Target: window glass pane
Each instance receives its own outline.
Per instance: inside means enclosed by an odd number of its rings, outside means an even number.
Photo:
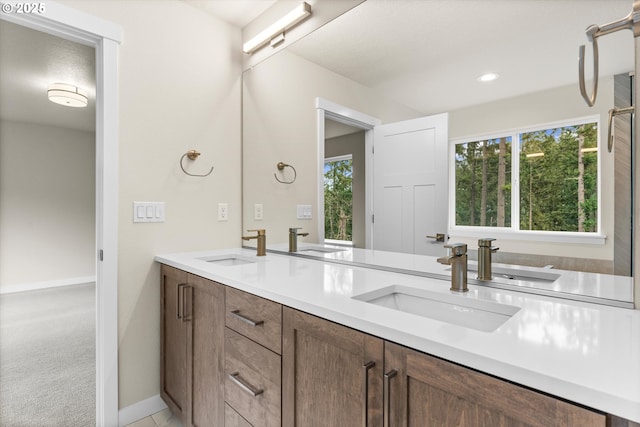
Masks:
[[[352,199],[352,159],[329,161],[325,162],[324,169],[324,200],[325,222],[325,239],[352,241],[352,208],[353,204]]]
[[[511,227],[511,137],[502,137],[459,144],[455,145],[455,176],[456,192],[455,221],[456,225],[498,227]]]
[[[524,133],[520,134],[520,230],[531,230],[585,232],[597,232],[597,209],[598,205],[597,182],[597,123],[589,123],[584,125],[569,126]]]

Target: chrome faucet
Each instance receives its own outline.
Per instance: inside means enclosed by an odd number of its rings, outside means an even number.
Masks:
[[[467,281],[467,245],[462,243],[455,243],[453,244],[447,244],[443,247],[450,249],[449,256],[438,258],[436,262],[447,265],[451,265],[452,276],[451,277],[451,286],[450,290],[460,292],[468,292]]]
[[[246,230],[250,232],[255,232],[258,234],[254,236],[242,236],[242,239],[245,240],[257,239],[257,256],[266,256],[266,233],[265,229],[257,229],[253,230]]]
[[[478,240],[478,280],[489,281],[487,280],[492,280],[492,254],[500,249],[491,245],[495,238],[484,238]]]
[[[297,252],[297,236],[307,236],[310,234],[308,233],[298,233],[297,231],[301,229],[302,228],[289,228],[289,252]]]

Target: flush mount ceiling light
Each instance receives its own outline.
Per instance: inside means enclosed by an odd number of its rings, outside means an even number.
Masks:
[[[477,81],[482,82],[490,82],[496,80],[499,76],[499,74],[491,72],[490,72],[482,75],[477,78]]]
[[[280,43],[284,40],[284,31],[288,30],[311,15],[311,7],[307,2],[302,2],[301,4],[284,16],[244,44],[243,47],[243,52],[250,54],[254,52],[272,40],[278,39],[278,43],[272,43],[272,47]]]
[[[75,86],[67,84],[57,83],[49,85],[48,92],[48,98],[50,101],[61,105],[73,107],[86,107],[88,101],[86,92]]]

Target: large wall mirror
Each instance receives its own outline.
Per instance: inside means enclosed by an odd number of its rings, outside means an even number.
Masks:
[[[325,159],[338,162],[351,158],[354,194],[357,186],[367,197],[353,195],[353,219],[349,227],[354,247],[368,246],[371,195],[363,183],[371,166],[361,159],[370,142],[370,130],[377,123],[386,124],[446,113],[448,124],[448,144],[476,136],[497,139],[500,132],[525,133],[572,122],[595,121],[597,148],[585,147],[596,169],[593,182],[599,197],[591,212],[597,223],[595,239],[579,239],[500,234],[496,228],[487,228],[486,237],[497,237],[505,262],[525,263],[532,258],[564,268],[630,275],[631,271],[631,232],[630,117],[616,117],[615,148],[610,154],[606,149],[609,108],[629,106],[634,65],[634,41],[630,31],[622,31],[599,39],[600,74],[597,104],[589,108],[580,96],[578,85],[578,46],[587,43],[587,71],[591,70],[590,48],[584,32],[589,24],[604,24],[624,17],[632,8],[632,0],[479,0],[367,0],[300,40],[243,72],[243,229],[266,228],[268,244],[287,242],[289,227],[300,227],[310,235],[301,240],[310,243],[322,242],[318,220],[323,222],[322,165]],[[476,247],[477,235],[447,229],[452,238]],[[534,164],[521,161],[519,176],[523,186],[536,187],[531,169],[528,182],[522,173]],[[487,84],[477,80],[486,72],[498,73],[499,78]],[[351,121],[335,112],[345,106]],[[529,211],[523,200],[518,212],[523,216]],[[339,149],[351,143],[361,151]],[[330,112],[317,107],[328,104],[335,107]],[[292,166],[279,170],[276,165],[281,162]],[[448,168],[452,169],[453,155],[449,153]],[[448,182],[457,180],[448,172]],[[313,6],[321,9],[322,1]]]

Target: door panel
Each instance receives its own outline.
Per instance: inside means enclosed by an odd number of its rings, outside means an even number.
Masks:
[[[448,161],[447,157],[448,133],[448,114],[441,114],[374,127],[373,204],[375,219],[373,226],[373,249],[442,256],[445,252],[440,243],[436,244],[425,236],[446,233],[447,223]]]

